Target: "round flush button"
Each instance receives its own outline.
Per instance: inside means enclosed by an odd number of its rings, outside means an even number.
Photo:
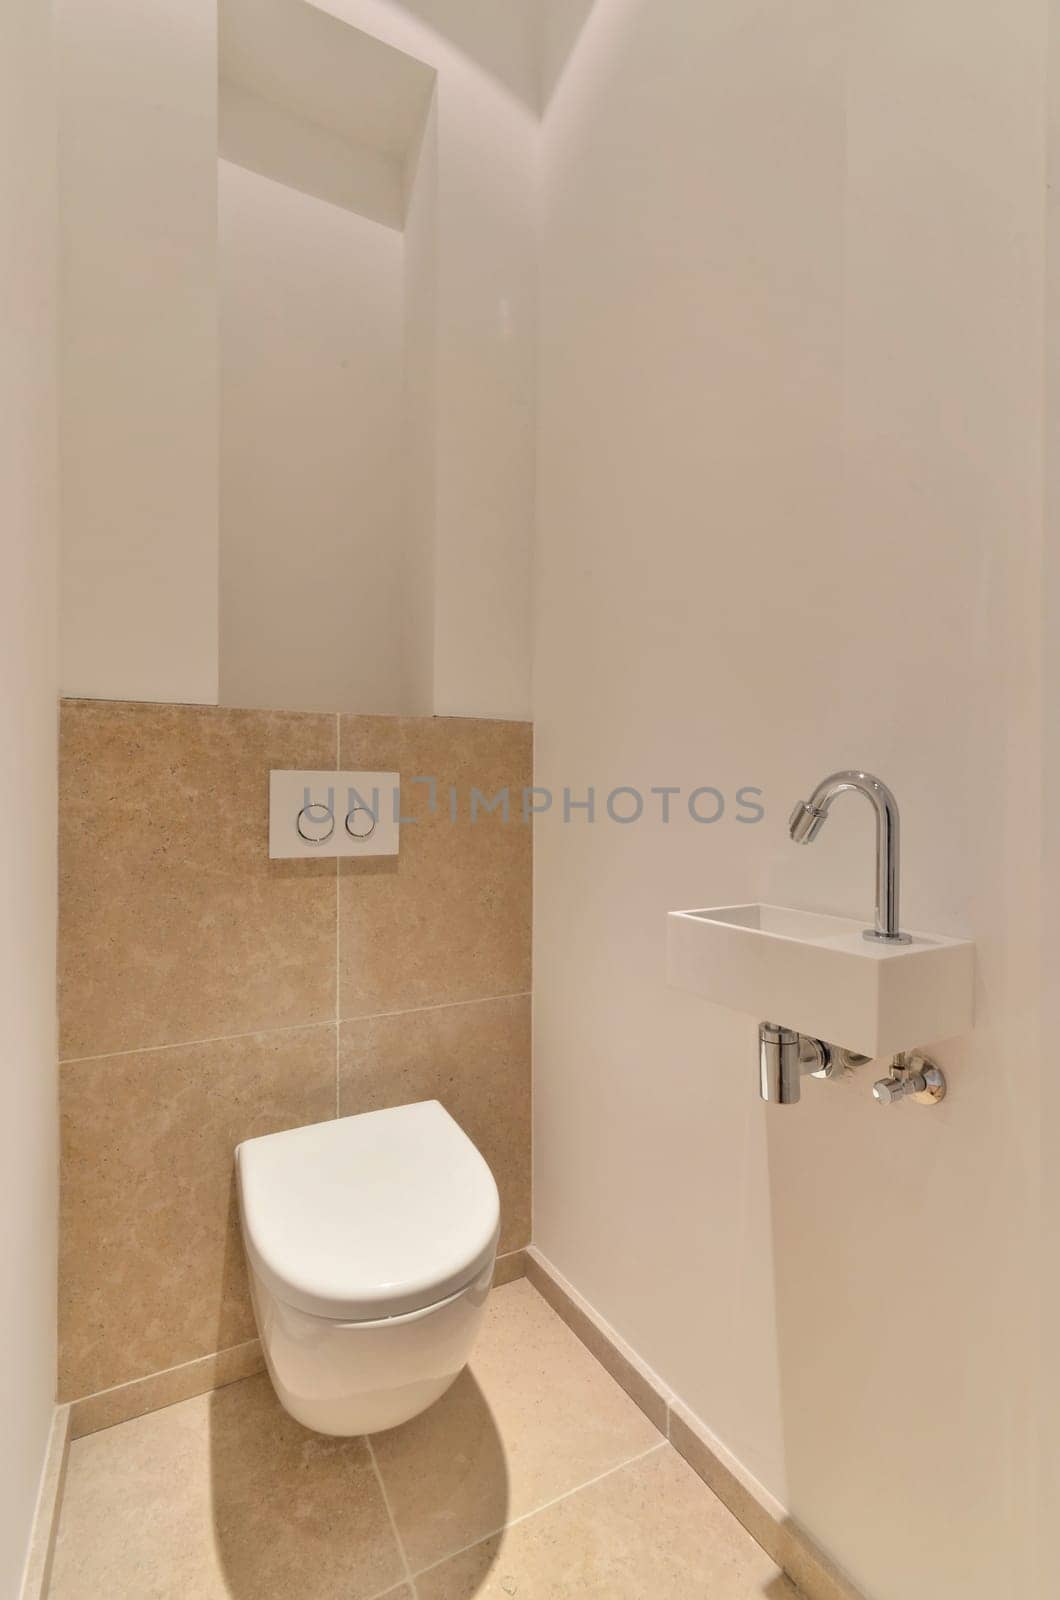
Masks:
[[[376,817],[367,807],[354,806],[347,815],[345,823],[346,830],[350,837],[356,840],[366,840],[374,833],[376,825]]]
[[[306,842],[312,845],[320,845],[327,841],[335,830],[335,817],[329,806],[322,803],[312,803],[303,807],[298,814],[296,825],[300,837]]]

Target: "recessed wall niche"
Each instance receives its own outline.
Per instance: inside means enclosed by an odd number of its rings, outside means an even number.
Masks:
[[[218,207],[220,390],[220,703],[248,707],[416,712],[431,710],[424,618],[430,611],[430,420],[421,401],[431,358],[433,279],[433,69],[301,0],[224,0],[220,9]]]

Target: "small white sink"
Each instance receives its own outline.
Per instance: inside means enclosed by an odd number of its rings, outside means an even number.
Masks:
[[[711,1002],[767,1020],[867,1056],[880,1057],[969,1032],[973,1022],[974,944],[969,941],[913,932],[911,943],[890,945],[864,940],[864,921],[762,904],[747,904],[668,913],[667,975],[670,986],[699,994]]]

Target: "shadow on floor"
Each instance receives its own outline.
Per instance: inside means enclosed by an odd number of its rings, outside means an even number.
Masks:
[[[402,1427],[373,1437],[373,1448],[411,1568],[414,1573],[488,1537],[507,1524],[509,1517],[509,1481],[506,1454],[493,1414],[471,1370],[465,1369],[447,1393],[432,1407]]]
[[[368,1447],[362,1438],[334,1438],[316,1434],[294,1421],[281,1407],[266,1375],[215,1390],[210,1399],[211,1494],[216,1547],[227,1591],[236,1600],[280,1600],[297,1593],[301,1600],[364,1600],[402,1582],[404,1569]],[[425,1530],[464,1519],[473,1505],[472,1519],[486,1533],[507,1522],[508,1480],[503,1449],[489,1408],[471,1373],[466,1368],[449,1391],[424,1416],[374,1439],[395,1520],[414,1570]]]

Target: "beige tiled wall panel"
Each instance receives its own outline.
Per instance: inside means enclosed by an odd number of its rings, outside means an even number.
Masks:
[[[340,885],[340,1014],[346,1018],[483,997],[526,992],[531,986],[531,828],[522,822],[522,789],[532,783],[532,732],[530,724],[459,718],[348,717],[341,718],[340,749],[343,769],[397,771],[403,778],[402,813],[417,819],[402,827],[400,854],[395,859],[343,863]],[[480,808],[476,822],[469,820],[472,787],[488,798],[507,787],[510,794],[510,821]],[[431,813],[429,787],[407,781],[421,776],[437,780],[436,809]],[[450,820],[449,788],[457,791],[458,821]]]
[[[271,768],[322,768],[334,764],[337,719],[327,716],[91,701],[65,701],[61,710],[60,937],[59,955],[61,1056],[71,1059],[335,1018],[334,912],[336,888],[334,862],[271,862],[267,853],[268,774]]]
[[[494,1168],[502,1196],[505,1251],[521,1248],[530,1236],[529,1030],[531,839],[520,819],[521,790],[532,781],[530,725],[465,719],[359,717],[67,700],[61,716],[60,1004],[64,1143],[61,1287],[61,1390],[71,1400],[127,1385],[138,1406],[158,1373],[160,1394],[200,1369],[187,1367],[255,1338],[233,1191],[232,1148],[244,1137],[334,1116],[340,1077],[344,1113],[437,1095],[461,1122]],[[425,787],[406,784],[406,810],[423,818],[403,828],[399,858],[353,863],[339,875],[334,860],[270,862],[267,853],[268,772],[273,768],[331,768],[341,759],[342,764],[438,779],[438,809],[431,816]],[[467,814],[472,786],[487,796],[510,789],[511,822],[484,812],[473,826]],[[458,788],[461,818],[448,822],[448,785]],[[340,1075],[336,1031],[340,986],[344,1016]],[[102,1395],[95,1409],[128,1406],[129,1398]]]
[[[332,1117],[335,1110],[335,1032],[333,1024],[66,1064],[62,1076],[63,1165],[60,1290],[61,1397],[85,1395],[252,1339],[256,1332],[249,1300],[234,1192],[233,1149],[242,1139]]]
[[[518,1249],[529,1241],[531,1225],[530,997],[516,996],[345,1022],[340,1027],[340,1113],[346,1115],[429,1098],[438,1098],[481,1150],[497,1179],[502,1209],[501,1252]]]

